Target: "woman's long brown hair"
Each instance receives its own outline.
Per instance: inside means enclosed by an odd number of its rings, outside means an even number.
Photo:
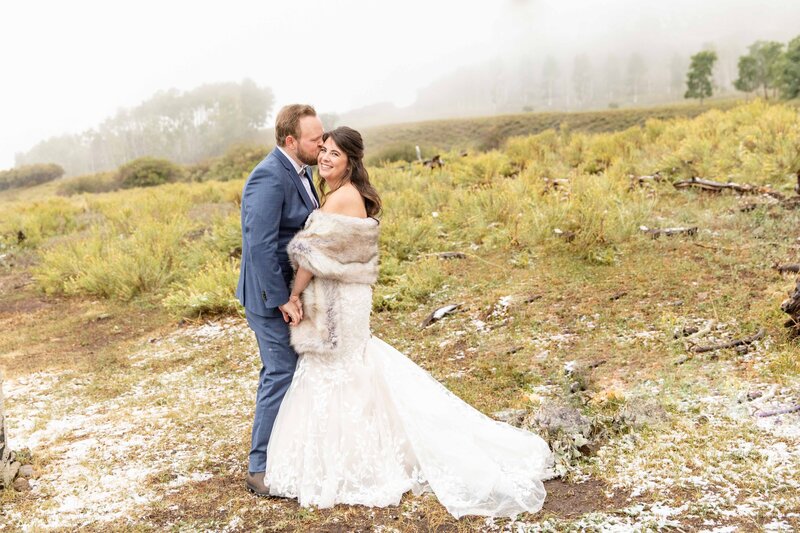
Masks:
[[[342,126],[323,134],[323,142],[332,137],[335,144],[347,155],[348,165],[346,173],[342,180],[342,185],[348,181],[354,185],[361,195],[365,202],[367,216],[375,218],[381,213],[382,204],[379,196],[375,188],[370,182],[368,173],[363,163],[364,147],[361,133],[351,128]],[[325,180],[320,178],[318,185],[323,199],[327,196]]]

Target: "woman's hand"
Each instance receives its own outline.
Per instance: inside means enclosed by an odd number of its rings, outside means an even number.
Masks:
[[[302,302],[300,298],[299,294],[291,293],[289,301],[295,304],[298,312],[298,316],[296,322],[293,320],[291,325],[295,325],[300,322],[303,318],[303,309]]]
[[[292,325],[296,325],[302,319],[302,311],[298,301],[292,301],[291,296],[289,301],[278,307],[283,316],[284,321]]]

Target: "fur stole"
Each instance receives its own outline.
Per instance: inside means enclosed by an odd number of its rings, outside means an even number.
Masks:
[[[348,345],[369,332],[368,318],[372,299],[359,303],[359,309],[341,309],[342,291],[349,291],[353,294],[371,294],[370,286],[376,282],[378,273],[378,248],[379,222],[372,218],[360,218],[322,212],[318,210],[311,213],[304,227],[288,244],[287,251],[292,265],[296,270],[301,267],[313,273],[314,277],[301,295],[305,318],[296,326],[290,328],[292,345],[299,354],[328,354],[344,348],[342,340]],[[360,325],[364,316],[367,322]]]

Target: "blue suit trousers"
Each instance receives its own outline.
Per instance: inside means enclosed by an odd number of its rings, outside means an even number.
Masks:
[[[246,316],[249,326],[255,333],[258,344],[262,365],[260,372],[256,398],[255,417],[252,432],[251,448],[248,468],[249,472],[265,472],[267,449],[271,432],[282,401],[291,383],[297,362],[298,355],[290,345],[289,334],[289,327],[280,313],[275,317],[262,316],[246,310]]]

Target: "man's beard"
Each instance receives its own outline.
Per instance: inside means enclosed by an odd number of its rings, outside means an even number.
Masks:
[[[296,154],[298,159],[304,164],[309,165],[317,165],[317,154],[313,154],[306,152],[298,145]]]

